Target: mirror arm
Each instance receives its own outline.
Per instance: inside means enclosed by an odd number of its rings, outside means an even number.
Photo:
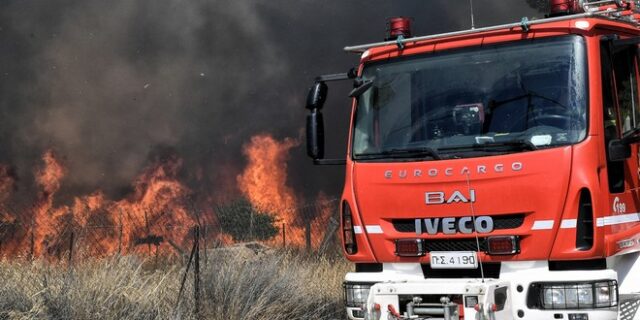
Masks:
[[[316,82],[337,81],[347,80],[356,78],[356,72],[355,68],[353,68],[348,71],[349,72],[333,74],[321,75],[315,78]]]
[[[344,159],[314,159],[313,161],[314,165],[344,165],[346,164],[346,160]]]

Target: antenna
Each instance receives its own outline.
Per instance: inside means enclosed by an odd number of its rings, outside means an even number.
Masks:
[[[480,247],[478,233],[475,226],[476,224],[476,218],[475,211],[473,203],[473,201],[469,201],[470,205],[473,223],[474,229],[473,227],[476,243],[476,245],[477,253],[481,252]],[[483,265],[481,260],[478,256],[478,261],[480,269],[481,276],[482,282],[483,284],[485,282],[485,278],[484,274]],[[466,171],[466,177],[468,192],[469,195],[471,195],[471,187],[470,182],[469,171]]]
[[[469,0],[470,6],[470,13],[471,25],[471,29],[475,29],[474,16],[473,4],[473,0]]]

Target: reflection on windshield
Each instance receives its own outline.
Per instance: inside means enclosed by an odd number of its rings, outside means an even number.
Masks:
[[[388,63],[373,64],[364,68],[362,79],[373,81],[373,85],[359,96],[353,145],[355,159],[391,158],[397,153],[408,154],[402,150],[429,150],[426,156],[436,159],[432,154],[453,153],[465,157],[477,156],[479,148],[484,151],[515,152],[575,143],[584,139],[586,132],[586,73],[583,38],[576,36],[560,37],[434,54]]]

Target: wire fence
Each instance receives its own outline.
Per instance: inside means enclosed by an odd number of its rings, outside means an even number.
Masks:
[[[89,213],[78,213],[78,209],[40,211],[0,209],[0,257],[11,258],[44,258],[72,261],[86,256],[99,257],[132,254],[147,256],[175,255],[184,257],[190,254],[196,233],[200,249],[211,249],[243,242],[257,242],[270,247],[298,248],[313,252],[325,252],[337,246],[338,214],[338,198],[308,203],[292,208],[271,212],[257,209],[246,201],[233,202],[199,208],[193,205],[180,207],[174,210],[164,208],[160,210],[88,210]]]

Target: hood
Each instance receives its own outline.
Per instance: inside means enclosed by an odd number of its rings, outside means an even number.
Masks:
[[[493,225],[489,232],[486,223],[478,228],[478,236],[482,238],[491,235],[515,235],[520,237],[520,254],[504,256],[481,256],[484,261],[521,260],[543,260],[548,258],[555,238],[554,233],[562,214],[571,172],[572,148],[564,147],[494,156],[449,160],[410,162],[388,162],[384,163],[358,162],[353,165],[353,186],[357,210],[373,252],[378,262],[397,262],[411,260],[428,261],[427,257],[417,258],[396,257],[395,252],[395,239],[412,238],[422,238],[427,240],[427,251],[475,251],[475,235],[469,232],[469,228],[456,223],[453,229],[450,225],[443,231],[442,218],[470,219],[467,217],[491,217]],[[422,220],[418,226],[416,219]]]

